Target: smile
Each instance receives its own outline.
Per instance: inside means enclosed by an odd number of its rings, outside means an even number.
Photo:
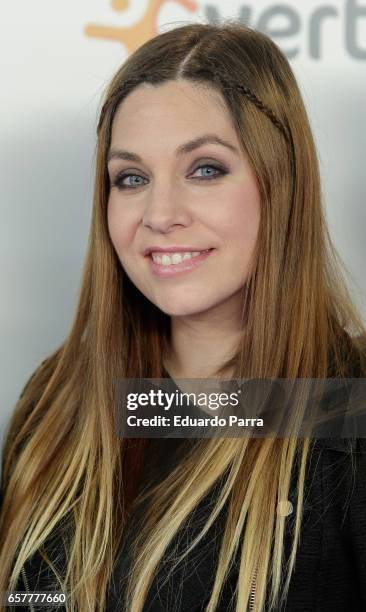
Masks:
[[[148,259],[151,271],[158,276],[171,276],[188,272],[193,270],[200,266],[211,254],[216,249],[208,249],[204,251],[202,251],[171,253],[163,253],[153,252],[149,254]]]
[[[200,255],[200,253],[204,253],[210,251],[208,249],[204,251],[184,252],[168,253],[164,253],[152,252],[151,254],[153,261],[159,264],[166,265],[174,265],[186,260],[196,257]]]

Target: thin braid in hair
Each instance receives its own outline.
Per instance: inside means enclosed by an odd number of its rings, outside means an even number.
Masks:
[[[276,128],[281,131],[289,145],[291,141],[289,133],[287,128],[271,109],[247,86],[234,82],[227,78],[222,77],[214,68],[211,70],[204,69],[205,73],[210,75],[217,84],[226,90],[236,90],[243,94],[262,112],[268,117]]]
[[[285,126],[277,117],[271,109],[267,106],[248,88],[242,85],[235,85],[236,89],[244,94],[251,102],[255,104],[258,109],[267,115],[274,125],[281,131],[285,138],[288,143],[290,142],[290,139],[287,128]]]

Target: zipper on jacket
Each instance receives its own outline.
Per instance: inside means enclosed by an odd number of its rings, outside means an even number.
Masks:
[[[26,574],[24,567],[22,567],[21,571],[27,594],[30,594],[28,582]],[[29,609],[32,611],[30,612],[34,612],[34,608],[31,601],[29,601]]]
[[[249,611],[252,612],[253,612],[254,608],[255,599],[256,589],[256,583],[257,567],[256,569],[252,580],[249,598]]]
[[[256,591],[256,579],[258,570],[258,566],[257,564],[254,574],[251,585],[250,593],[249,598],[249,612],[253,612],[254,608],[255,599]],[[293,512],[293,505],[289,499],[284,502],[280,502],[277,508],[277,512],[280,512],[282,516],[286,517]]]

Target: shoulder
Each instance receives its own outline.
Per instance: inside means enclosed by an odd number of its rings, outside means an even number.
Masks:
[[[39,374],[45,365],[48,361],[48,357],[46,359],[42,361],[40,365],[37,366],[30,376],[26,381],[25,385],[23,387],[19,397],[19,400],[23,397],[26,391],[29,387],[31,383],[35,378],[37,374]]]
[[[313,467],[309,472],[318,474],[316,478],[323,501],[326,506],[331,501],[343,516],[344,511],[348,514],[348,518],[355,526],[362,519],[364,527],[364,533],[366,537],[366,438],[351,438],[327,439],[316,439],[313,447],[319,450],[312,455],[314,462],[309,461]]]
[[[339,376],[334,369],[334,355],[330,353],[330,365],[328,375],[330,380],[334,379],[336,383],[334,387],[334,393],[338,394],[342,392],[344,388],[337,386],[340,381],[345,380],[344,389],[350,393],[354,392],[358,402],[359,400],[359,393],[362,392],[361,401],[366,403],[365,385],[366,381],[366,337],[362,336],[352,337],[345,331],[340,346],[342,358],[347,364],[346,370],[342,376]],[[362,455],[366,454],[366,437],[360,437],[357,435],[360,431],[366,436],[364,421],[364,409],[360,415],[356,412],[355,417],[361,417],[359,421],[356,420],[358,429],[354,429],[353,433],[356,437],[347,436],[349,437],[318,438],[314,439],[314,447],[319,449],[333,451],[350,455]],[[356,383],[354,388],[348,379],[359,379]]]
[[[318,438],[314,439],[313,444],[314,448],[321,450],[330,450],[351,455],[352,454],[366,454],[366,438],[361,438]]]
[[[313,440],[309,457],[309,470],[310,480],[314,479],[317,483],[324,499],[333,499],[336,494],[337,503],[346,507],[352,497],[354,504],[362,500],[361,504],[366,504],[366,499],[363,492],[366,492],[366,438],[318,438]]]
[[[44,389],[57,367],[64,352],[65,348],[65,343],[63,343],[58,347],[45,358],[41,362],[33,371],[27,380],[20,394],[19,399],[26,395],[26,391],[30,391],[33,396],[33,391],[37,394]],[[80,360],[84,355],[85,343],[81,342],[78,357]]]

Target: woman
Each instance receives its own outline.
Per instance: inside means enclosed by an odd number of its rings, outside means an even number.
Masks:
[[[24,389],[10,424],[3,455],[0,576],[1,590],[59,590],[67,594],[67,610],[207,610],[277,610],[284,603],[291,612],[362,610],[366,606],[365,494],[366,458],[363,439],[257,438],[220,438],[189,440],[122,439],[114,433],[112,380],[139,377],[203,378],[208,377],[304,378],[359,377],[365,372],[364,327],[346,290],[324,220],[317,157],[305,109],[290,64],[269,38],[235,22],[219,26],[191,24],[168,31],[146,42],[122,64],[107,89],[97,129],[96,177],[92,225],[78,308],[69,336],[41,365]],[[187,253],[184,258],[167,256],[166,251]]]

